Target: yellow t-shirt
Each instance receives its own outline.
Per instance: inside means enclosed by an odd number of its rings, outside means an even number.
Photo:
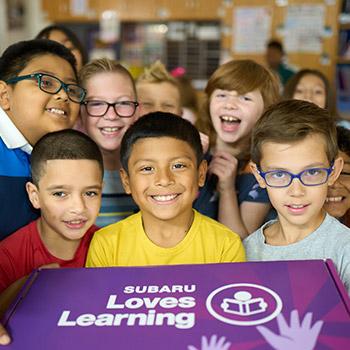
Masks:
[[[88,267],[131,266],[190,264],[232,262],[241,262],[245,261],[245,252],[240,237],[225,226],[195,211],[194,212],[194,219],[191,227],[183,240],[175,246],[170,248],[165,248],[157,246],[148,238],[143,229],[141,214],[137,213],[123,220],[99,230],[95,233],[89,248],[86,265]]]

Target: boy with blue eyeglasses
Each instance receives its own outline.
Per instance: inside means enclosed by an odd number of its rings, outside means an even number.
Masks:
[[[338,156],[338,152],[335,121],[326,110],[320,108],[309,102],[294,100],[288,100],[271,106],[263,115],[253,130],[251,152],[252,161],[251,168],[260,186],[266,188],[271,202],[278,214],[277,220],[269,221],[243,241],[246,249],[247,260],[277,260],[332,259],[335,264],[339,274],[348,291],[350,290],[350,229],[325,212],[323,206],[326,199],[328,186],[332,185],[338,177],[343,167],[343,160]]]
[[[24,184],[30,179],[30,156],[32,148],[41,137],[49,132],[71,128],[74,124],[79,112],[80,103],[84,100],[85,90],[77,84],[76,60],[69,50],[62,45],[49,40],[31,40],[16,43],[10,46],[5,50],[0,58],[0,197],[3,203],[0,212],[0,240],[37,218],[39,213],[32,207],[28,200]]]

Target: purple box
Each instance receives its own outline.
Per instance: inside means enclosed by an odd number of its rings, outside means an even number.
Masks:
[[[97,349],[110,350],[122,349],[213,350],[268,350],[350,349],[350,302],[347,293],[339,279],[331,261],[314,260],[305,261],[261,262],[143,267],[128,267],[81,269],[57,269],[36,271],[22,290],[16,302],[8,311],[4,321],[14,340],[6,349],[27,350]]]

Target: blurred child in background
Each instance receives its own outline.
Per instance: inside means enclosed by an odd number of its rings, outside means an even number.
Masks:
[[[337,112],[335,98],[333,90],[326,76],[320,71],[313,69],[302,69],[289,80],[285,87],[283,95],[283,99],[294,99],[303,100],[315,103],[318,106],[322,108],[326,108],[332,116],[337,117],[338,113]]]
[[[283,45],[280,41],[275,39],[271,39],[266,46],[266,54],[265,56],[266,62],[269,68],[273,72],[277,75],[280,81],[282,90],[283,90],[283,87],[288,81],[295,73],[293,69],[286,64],[286,55],[284,50]]]
[[[181,100],[181,96],[179,86],[175,78],[171,76],[164,66],[160,61],[157,61],[153,64],[144,70],[143,74],[138,78],[136,84],[138,99],[140,106],[139,115],[142,116],[151,112],[158,111],[169,112],[180,116],[182,115]]]
[[[177,80],[171,75],[160,61],[156,61],[153,65],[145,69],[144,73],[138,78],[136,84],[138,99],[140,103],[139,116],[142,116],[148,113],[157,111],[168,112],[184,117],[184,111],[182,103],[184,101],[181,96],[186,92],[181,90],[181,86]],[[209,145],[209,139],[207,135],[201,132],[200,135],[204,153],[207,152]]]
[[[85,49],[83,45],[79,39],[74,32],[64,26],[55,24],[56,25],[51,25],[44,28],[37,34],[36,39],[47,39],[55,41],[63,45],[71,51],[75,58],[77,63],[77,70],[79,71],[82,67],[87,61],[87,54]]]

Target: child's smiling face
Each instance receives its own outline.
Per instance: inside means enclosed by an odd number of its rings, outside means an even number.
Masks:
[[[81,115],[84,126],[88,134],[98,145],[102,150],[109,151],[119,150],[120,145],[122,138],[126,131],[136,118],[137,110],[131,117],[121,117],[117,115],[111,105],[105,115],[100,117],[95,117],[89,116],[84,105],[81,108]],[[136,99],[132,83],[129,77],[118,72],[101,72],[95,74],[88,79],[86,83],[87,94],[86,101],[104,101],[111,103],[126,101],[135,101]]]
[[[44,135],[50,132],[71,128],[74,124],[78,116],[79,108],[79,103],[72,102],[68,97],[66,92],[62,88],[57,94],[49,94],[39,89],[37,80],[23,80],[16,83],[7,85],[8,99],[2,98],[2,106],[13,122],[31,145],[33,145]],[[34,57],[22,71],[17,76],[22,76],[40,72],[49,74],[58,78],[66,84],[77,84],[77,80],[72,67],[64,58],[50,54]]]
[[[128,163],[128,175],[123,168],[121,171],[122,180],[127,193],[131,193],[135,201],[142,211],[143,219],[150,223],[156,224],[162,221],[172,222],[177,224],[188,223],[188,216],[192,214],[192,204],[197,195],[198,187],[203,185],[205,180],[206,166],[205,160],[198,166],[195,152],[187,142],[170,137],[153,137],[138,140],[133,146]]]
[[[335,183],[328,188],[327,200],[326,198],[325,208],[329,214],[338,218],[343,217],[350,208],[350,158],[347,154],[343,152],[339,152],[339,156],[343,158],[344,162],[344,166],[342,171],[339,177]]]
[[[82,238],[86,232],[94,223],[99,212],[101,200],[102,186],[102,173],[97,161],[85,159],[57,159],[46,161],[38,186],[31,183],[27,183],[27,190],[31,201],[34,207],[41,209],[40,227],[46,238],[57,239],[57,237],[63,238],[67,240],[78,240]]]
[[[258,181],[260,186],[266,188],[272,205],[277,210],[279,219],[282,225],[286,228],[306,228],[309,232],[313,232],[321,223],[324,215],[322,208],[326,199],[328,187],[334,183],[338,176],[342,168],[342,160],[338,157],[334,162],[334,167],[326,182],[322,184],[314,186],[306,186],[301,183],[299,179],[294,179],[288,187],[276,188],[267,186],[263,178],[257,173],[255,168],[253,167],[254,174]],[[285,170],[291,173],[296,174],[307,169],[318,168],[329,168],[330,164],[325,151],[325,142],[322,135],[317,134],[306,136],[303,140],[289,144],[285,143],[265,142],[262,146],[262,155],[260,168],[263,172],[275,170]]]
[[[232,91],[217,89],[215,89],[210,98],[210,105],[209,107],[211,119],[216,132],[219,139],[226,143],[235,143],[250,136],[251,129],[263,113],[264,103],[262,96],[259,90],[255,90],[244,94],[240,94],[236,91]]]

